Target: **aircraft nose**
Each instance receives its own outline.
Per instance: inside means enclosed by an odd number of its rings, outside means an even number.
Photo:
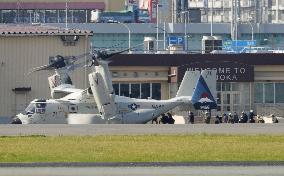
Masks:
[[[22,121],[18,118],[14,118],[11,123],[12,124],[22,124]]]

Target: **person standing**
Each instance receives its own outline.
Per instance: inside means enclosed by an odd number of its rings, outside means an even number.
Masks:
[[[152,120],[152,124],[155,124],[153,123],[158,124],[158,117],[157,117],[153,119]]]
[[[189,123],[194,124],[194,116],[193,112],[190,111],[188,117],[189,115]]]
[[[250,110],[249,117],[249,123],[255,123],[255,119],[254,118],[255,114],[254,114],[253,110]]]
[[[239,123],[247,123],[248,119],[248,118],[247,114],[243,111],[239,121]]]
[[[234,112],[233,118],[234,122],[234,123],[238,123],[239,119],[237,112]]]
[[[168,123],[170,124],[174,124],[175,120],[173,119],[172,114],[168,112],[167,114],[168,116]]]
[[[215,118],[215,124],[223,123],[221,122],[220,121],[220,116],[217,114]]]
[[[228,119],[228,123],[232,123],[233,125],[234,122],[233,117],[231,113],[229,113]]]
[[[274,123],[278,123],[279,122],[277,118],[276,118],[274,114],[271,114],[272,122]]]
[[[211,116],[210,112],[207,111],[205,114],[205,119],[204,120],[206,124],[210,124]]]
[[[162,116],[161,119],[159,123],[166,124],[168,123],[168,115],[167,117],[164,113],[160,115]]]
[[[223,114],[224,123],[228,123],[228,117],[226,113]]]

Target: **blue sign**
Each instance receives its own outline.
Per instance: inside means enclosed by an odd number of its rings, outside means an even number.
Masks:
[[[223,44],[223,50],[237,52],[235,53],[240,53],[245,52],[246,49],[250,47],[255,47],[256,45],[256,41],[254,40],[232,40],[234,41],[229,40],[228,41],[224,41]]]
[[[168,37],[168,45],[184,45],[184,37],[176,36],[172,36]]]

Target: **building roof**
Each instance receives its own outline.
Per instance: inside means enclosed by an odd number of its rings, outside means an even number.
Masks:
[[[20,10],[27,9],[39,9],[54,10],[65,9],[66,7],[66,3],[64,2],[21,2],[1,2],[0,5],[0,7],[2,10],[7,9],[5,10],[20,9]],[[68,9],[73,9],[88,10],[101,9],[101,10],[105,9],[105,3],[103,2],[68,2]]]
[[[39,36],[46,35],[93,35],[93,31],[87,30],[72,29],[68,29],[52,26],[43,25],[39,24],[31,25],[11,24],[2,24],[4,25],[0,25],[0,36],[16,36],[35,35],[41,35]]]
[[[242,64],[255,66],[256,65],[284,65],[284,53],[249,53],[247,54],[120,54],[116,55],[111,58],[112,62],[111,61],[110,65],[115,66],[170,66],[178,67],[184,65],[189,65],[195,63],[213,64],[216,63],[238,63]]]

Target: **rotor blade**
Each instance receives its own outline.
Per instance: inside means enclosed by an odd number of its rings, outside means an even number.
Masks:
[[[75,61],[83,58],[86,56],[89,56],[91,54],[89,53],[85,53],[77,56],[67,56],[63,58],[66,60],[71,60]]]
[[[144,45],[144,43],[139,43],[141,44],[138,44],[134,46],[120,51],[113,53],[112,52],[110,57],[114,56],[112,55],[120,54],[126,51],[130,51],[130,50],[138,47],[139,46]]]
[[[37,67],[31,69],[28,74],[30,74],[34,72],[43,70],[47,70],[51,69],[52,65],[50,64],[46,65]]]
[[[82,67],[87,64],[85,62],[81,62],[81,63],[71,65],[67,67],[68,72],[69,71],[73,71],[78,68],[81,67]]]
[[[97,50],[93,49],[93,51],[96,51],[94,52],[93,53],[93,58],[91,59],[101,59],[105,60],[108,59],[117,54],[120,54],[126,51],[130,51],[130,50],[135,48],[144,44],[145,43],[140,43],[142,44],[138,44],[132,47],[116,52],[110,53],[111,54],[106,53],[106,50]],[[94,55],[95,52],[97,53],[97,56]]]
[[[102,58],[100,59],[106,60],[104,59],[108,59],[114,56],[115,55],[120,54],[124,52],[129,50],[130,49],[127,49],[120,51],[108,54]]]

